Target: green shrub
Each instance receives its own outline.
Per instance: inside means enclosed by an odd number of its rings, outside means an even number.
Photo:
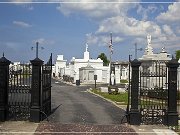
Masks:
[[[120,80],[120,83],[128,83],[128,80]]]

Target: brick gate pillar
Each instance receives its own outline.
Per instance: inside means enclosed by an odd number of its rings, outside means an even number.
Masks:
[[[41,105],[41,81],[42,69],[43,61],[38,58],[34,58],[36,59],[30,61],[32,64],[32,82],[31,86],[32,84],[31,95],[31,100],[30,117],[30,121],[35,122],[40,122],[41,118],[40,112],[41,108],[40,109]]]
[[[4,54],[2,58],[0,58],[0,121],[2,122],[6,120],[8,112],[8,95],[9,79],[9,66],[11,62],[4,57]]]
[[[138,106],[138,99],[139,83],[139,68],[141,64],[141,62],[136,59],[132,61],[131,62],[132,71],[131,74],[132,72],[131,85],[131,106],[129,114],[129,124],[134,125],[139,125],[141,122],[140,111],[139,113]]]
[[[167,64],[168,70],[168,103],[167,120],[167,125],[170,126],[174,126],[178,125],[178,121],[177,104],[177,69],[179,66],[179,64],[177,60],[175,59],[170,60]]]

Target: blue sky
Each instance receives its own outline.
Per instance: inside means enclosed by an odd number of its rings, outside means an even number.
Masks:
[[[148,1],[133,0],[129,0],[130,4],[125,0],[123,4],[123,0],[114,0],[112,4],[112,0],[104,0],[103,3],[98,3],[97,0],[77,0],[74,4],[72,0],[65,1],[61,0],[61,3],[58,3],[58,0],[54,0],[44,1],[50,3],[42,3],[36,0],[26,0],[27,4],[22,0],[15,0],[3,1],[1,0],[0,7],[0,45],[1,47],[0,54],[5,53],[6,58],[12,61],[22,61],[27,62],[35,57],[35,50],[31,50],[31,47],[35,47],[35,42],[39,40],[40,47],[44,47],[44,49],[39,51],[40,58],[46,61],[52,52],[54,60],[58,54],[63,54],[65,59],[70,60],[73,56],[77,58],[82,58],[86,42],[89,44],[90,58],[96,58],[102,52],[109,56],[108,44],[110,39],[110,32],[112,32],[113,38],[113,47],[114,51],[112,56],[114,61],[119,60],[128,60],[128,55],[131,54],[134,56],[134,45],[136,42],[139,48],[145,48],[147,43],[146,38],[147,34],[152,34],[152,44],[155,53],[160,52],[162,47],[165,47],[169,54],[174,54],[175,50],[180,49],[180,1],[176,1],[158,0],[158,4],[156,0],[146,3],[142,3]],[[138,53],[138,57],[142,56],[144,51]]]

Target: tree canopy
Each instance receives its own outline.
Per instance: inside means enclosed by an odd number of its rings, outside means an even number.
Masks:
[[[110,62],[107,58],[107,57],[104,53],[100,53],[102,54],[99,54],[97,58],[101,58],[99,59],[103,60],[103,64],[104,66],[108,66],[109,62]]]
[[[180,50],[176,50],[176,59],[179,60],[180,58]]]

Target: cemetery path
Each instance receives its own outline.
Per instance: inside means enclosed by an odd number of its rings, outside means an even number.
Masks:
[[[81,135],[85,135],[89,134],[94,135],[117,135],[126,134],[137,135],[136,131],[129,125],[125,124],[121,124],[121,120],[124,115],[124,110],[121,109],[115,106],[111,103],[86,91],[89,86],[72,86],[58,82],[52,79],[52,109],[54,111],[49,118],[49,122],[41,122],[37,128],[35,134],[43,133],[54,134],[60,134],[64,135],[66,134]]]
[[[58,81],[58,83],[56,80],[52,80],[52,108],[54,112],[49,118],[50,121],[54,122],[58,122],[62,124],[101,124],[105,125],[114,124],[121,124],[121,119],[123,118],[125,111],[115,106],[111,103],[90,93],[87,92],[88,86],[74,86],[68,85]]]

